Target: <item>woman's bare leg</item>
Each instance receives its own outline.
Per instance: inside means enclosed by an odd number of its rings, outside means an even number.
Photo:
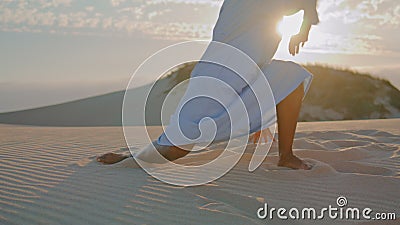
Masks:
[[[130,157],[130,155],[122,154],[113,153],[111,152],[112,153],[107,153],[100,156],[96,158],[97,161],[102,163],[105,164],[112,164],[117,163],[121,161]]]
[[[304,88],[302,84],[281,102],[277,106],[278,131],[279,133],[279,153],[280,159],[277,166],[289,167],[295,169],[308,169],[312,168],[293,154],[292,149],[293,142],[299,114],[304,94]],[[159,153],[170,162],[185,156],[190,152],[183,149],[185,149],[190,149],[192,146],[185,146],[185,148],[181,148],[174,146],[160,146],[155,143],[153,143]],[[118,154],[114,153],[107,153],[97,158],[97,161],[107,164],[113,164],[121,161],[129,157],[129,155]],[[145,161],[150,160],[151,156],[146,156],[146,154],[142,154]]]
[[[158,151],[159,154],[163,156],[163,158],[164,158],[169,161],[173,161],[185,156],[189,153],[193,146],[192,145],[180,146],[179,147],[175,146],[166,146],[158,145],[156,140],[150,145],[149,145],[144,149],[135,155],[135,158],[151,163],[163,163],[166,161],[162,158],[161,161],[156,161],[161,158],[159,158],[157,153],[155,153],[154,148]]]
[[[184,150],[185,149],[190,149],[193,147],[191,146],[185,146],[181,148],[174,146],[161,146],[159,145],[155,142],[153,142],[153,145],[162,156],[166,159],[170,161],[173,161],[182,157],[186,156],[190,151]],[[114,164],[119,162],[130,157],[130,155],[113,153],[107,153],[103,155],[98,157],[97,156],[97,161],[102,163],[105,164]],[[152,158],[156,158],[157,157],[153,156],[151,151],[146,152],[146,150],[140,153],[135,157],[139,157],[142,161],[152,162]]]
[[[311,167],[305,163],[300,159],[293,154],[292,148],[295,132],[304,94],[304,87],[302,83],[298,88],[294,91],[281,102],[277,106],[278,134],[279,132],[279,159],[278,166],[288,167],[295,169],[310,169]]]

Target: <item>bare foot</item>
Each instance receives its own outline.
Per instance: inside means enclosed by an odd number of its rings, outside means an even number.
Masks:
[[[293,169],[298,169],[309,170],[313,167],[310,165],[309,165],[302,160],[298,158],[298,157],[294,155],[290,155],[290,156],[281,157],[278,163],[278,166],[285,167]]]
[[[121,154],[111,153],[107,153],[101,156],[97,157],[97,161],[102,163],[105,164],[114,164],[119,162],[127,158],[129,158],[129,156]]]

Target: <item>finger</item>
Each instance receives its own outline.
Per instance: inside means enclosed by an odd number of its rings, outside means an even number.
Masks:
[[[296,46],[293,46],[292,53],[292,54],[290,55],[295,56],[296,50]]]
[[[250,137],[249,142],[254,142],[255,144],[256,140],[256,133],[255,133]]]
[[[292,40],[289,42],[289,53],[292,55],[294,55],[295,51],[295,46],[296,46]]]
[[[255,132],[252,137],[252,142],[255,143],[256,143],[256,140],[257,132]]]
[[[296,46],[296,54],[299,54],[300,46],[300,42],[299,45]]]
[[[306,42],[302,42],[302,47],[304,47],[305,43]]]
[[[253,141],[253,144],[257,144],[259,139],[258,137],[255,137]]]
[[[261,132],[257,132],[255,135],[254,140],[254,144],[255,144],[259,142]]]
[[[293,47],[292,43],[290,43],[288,48],[290,55],[293,55],[293,50],[292,52]]]
[[[296,49],[295,51],[296,47],[297,46],[293,46],[292,48],[291,55],[294,56],[295,56],[295,55]]]

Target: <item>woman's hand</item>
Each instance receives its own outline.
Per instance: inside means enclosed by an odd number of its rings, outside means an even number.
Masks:
[[[254,133],[249,139],[249,142],[253,141],[254,144],[261,142],[261,138],[265,139],[264,140],[264,143],[268,143],[269,141],[269,139],[273,141],[276,141],[273,135],[269,129],[268,128]]]
[[[305,42],[309,41],[308,40],[308,32],[307,34],[303,34],[301,31],[300,33],[291,37],[289,45],[289,53],[293,56],[294,56],[299,53],[300,47],[304,47]]]
[[[309,34],[311,27],[311,23],[306,19],[304,19],[302,25],[298,34],[291,37],[289,45],[289,51],[292,56],[294,56],[299,53],[300,47],[304,47],[305,42],[309,41],[308,40]]]

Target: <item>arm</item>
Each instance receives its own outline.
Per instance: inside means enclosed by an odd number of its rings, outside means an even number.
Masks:
[[[299,53],[300,47],[300,46],[303,47],[304,45],[308,40],[309,33],[311,28],[311,24],[303,20],[303,22],[299,33],[291,37],[289,45],[289,50],[290,54],[294,56]]]
[[[304,16],[302,25],[299,33],[291,37],[291,39],[289,45],[289,50],[290,54],[294,56],[295,55],[299,53],[300,46],[303,47],[306,41],[307,42],[308,41],[309,33],[312,25],[315,25],[319,23],[318,13],[317,13],[316,9],[316,5],[317,1],[315,0],[311,0],[311,2],[310,6],[304,8]]]

